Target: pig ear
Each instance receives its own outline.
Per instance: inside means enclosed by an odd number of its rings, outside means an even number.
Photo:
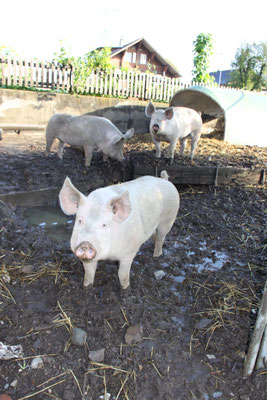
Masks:
[[[121,223],[126,220],[129,216],[131,212],[131,204],[128,191],[124,191],[122,195],[117,196],[111,200],[109,204],[111,208],[111,210],[114,215],[114,220],[117,222]]]
[[[132,128],[128,130],[127,131],[124,135],[124,139],[127,140],[133,137],[134,133],[134,129]]]
[[[146,106],[145,110],[145,114],[146,116],[151,118],[153,113],[155,112],[155,108],[152,102],[150,101],[148,105]]]
[[[166,111],[165,109],[165,113],[166,119],[167,119],[169,120],[173,118],[173,113],[174,115],[173,111],[173,107],[168,108]]]
[[[68,177],[67,177],[64,182],[63,186],[59,194],[59,199],[61,208],[63,212],[67,215],[72,215],[76,214],[78,207],[80,203],[85,197],[79,190],[75,188]]]
[[[124,136],[123,135],[119,136],[119,135],[115,137],[112,143],[113,143],[113,145],[119,144],[119,143],[124,141]]]

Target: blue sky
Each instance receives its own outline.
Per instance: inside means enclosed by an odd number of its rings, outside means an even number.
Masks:
[[[1,4],[0,44],[13,48],[20,58],[37,58],[45,60],[51,60],[55,52],[59,50],[61,39],[74,56],[82,55],[98,46],[118,46],[122,37],[125,44],[143,37],[165,58],[172,62],[178,69],[185,79],[190,79],[193,66],[193,42],[199,33],[211,33],[214,40],[214,53],[210,60],[210,71],[221,69],[229,69],[237,49],[243,42],[258,43],[267,40],[267,30],[266,26],[267,4],[266,0],[255,0],[247,6],[245,2],[240,0],[226,0],[219,2],[214,0],[188,1],[149,2],[142,0],[136,0],[132,2],[125,0],[104,0],[97,2],[87,0],[57,1],[45,0],[41,2],[30,0],[14,0]]]

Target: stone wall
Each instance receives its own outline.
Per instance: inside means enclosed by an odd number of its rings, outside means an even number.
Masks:
[[[133,127],[137,133],[145,133],[149,131],[149,118],[146,117],[144,112],[147,101],[141,101],[135,98],[127,99],[112,98],[92,96],[83,96],[45,92],[39,92],[23,90],[4,89],[0,89],[0,123],[31,124],[46,125],[50,117],[55,113],[67,113],[77,115],[88,113],[105,117],[109,119],[123,132]],[[156,107],[167,107],[167,105],[160,103]]]

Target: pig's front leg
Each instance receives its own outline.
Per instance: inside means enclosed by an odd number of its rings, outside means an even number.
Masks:
[[[88,167],[89,167],[91,162],[93,151],[94,148],[88,144],[86,144],[84,145],[85,161],[85,166]]]
[[[103,153],[103,162],[107,162],[108,160],[108,155],[107,155]]]
[[[173,162],[174,158],[174,154],[176,143],[175,139],[174,141],[173,139],[170,143],[169,147],[168,148],[168,152],[169,158],[167,160],[167,164],[171,165]]]
[[[160,158],[161,156],[161,148],[160,141],[156,140],[152,135],[152,140],[155,145],[156,149],[156,158]]]
[[[119,265],[118,275],[121,287],[122,290],[126,292],[126,291],[130,290],[130,270],[134,256],[135,255],[131,256],[127,256],[120,260]]]
[[[83,262],[84,270],[85,274],[84,276],[83,287],[87,289],[93,286],[95,274],[97,266],[97,261],[91,261],[89,262]]]

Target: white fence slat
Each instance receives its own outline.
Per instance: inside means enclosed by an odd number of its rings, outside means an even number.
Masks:
[[[2,60],[2,85],[5,85],[6,83],[5,70],[6,60],[4,57]]]
[[[35,86],[33,84],[34,79],[33,75],[33,71],[34,63],[32,59],[31,58],[30,67],[30,87],[31,87]]]
[[[8,58],[8,64],[7,69],[8,67],[7,80],[7,84],[10,85],[11,85],[11,60],[9,56]]]

